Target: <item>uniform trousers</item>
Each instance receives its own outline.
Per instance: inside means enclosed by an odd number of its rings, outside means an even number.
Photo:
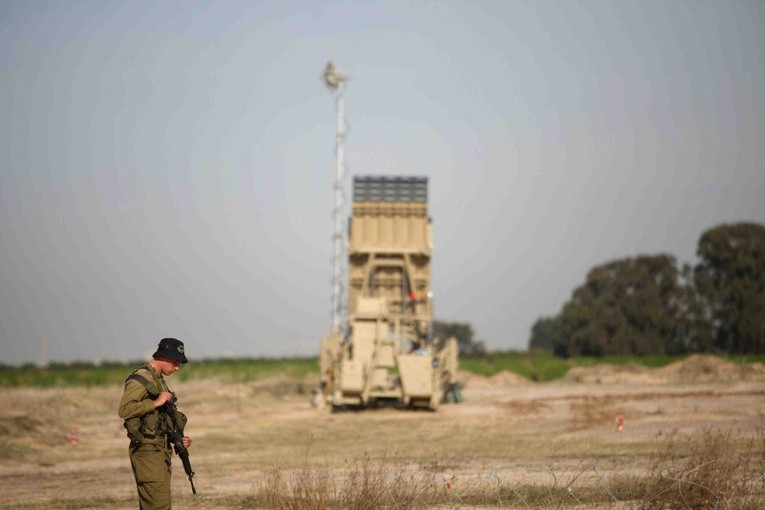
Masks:
[[[161,445],[131,442],[129,449],[129,454],[139,496],[140,510],[171,510],[171,469],[172,449],[168,444]]]

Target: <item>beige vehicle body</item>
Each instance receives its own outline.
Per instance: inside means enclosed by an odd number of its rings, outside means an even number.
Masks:
[[[335,408],[350,406],[366,407],[385,403],[403,406],[414,406],[436,409],[454,387],[457,364],[458,347],[455,339],[442,340],[432,337],[433,306],[431,288],[431,257],[432,247],[431,228],[427,207],[427,177],[356,176],[353,185],[353,199],[348,244],[348,321],[345,339],[339,330],[322,340],[320,358],[321,380],[321,398]]]

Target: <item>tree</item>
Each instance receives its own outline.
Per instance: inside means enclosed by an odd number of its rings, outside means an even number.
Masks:
[[[696,286],[709,311],[716,329],[715,344],[719,349],[729,353],[765,353],[765,226],[753,223],[738,223],[730,225],[725,224],[714,227],[703,233],[698,243],[697,254],[700,260],[694,270]]]
[[[636,355],[676,353],[705,350],[709,347],[710,328],[694,290],[678,271],[674,257],[664,254],[618,260],[595,267],[588,274],[584,284],[575,289],[570,300],[565,303],[557,321],[563,336],[560,354],[597,356],[627,354]]]
[[[556,317],[540,317],[534,324],[531,329],[531,335],[529,345],[529,349],[542,349],[551,351],[557,355],[566,357],[568,354],[564,334]]]
[[[714,350],[714,329],[705,306],[695,287],[692,268],[686,264],[683,268],[681,280],[682,284],[679,286],[677,299],[668,304],[673,312],[675,319],[675,325],[673,333],[667,340],[666,353],[675,355],[692,352],[709,352]]]
[[[433,323],[433,336],[443,339],[447,339],[453,335],[458,341],[459,350],[460,354],[465,355],[485,354],[485,347],[483,342],[474,340],[474,332],[472,326],[468,323],[451,322],[451,323],[435,320]]]

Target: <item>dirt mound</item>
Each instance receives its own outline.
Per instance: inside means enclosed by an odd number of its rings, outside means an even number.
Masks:
[[[506,370],[497,373],[489,378],[488,379],[491,385],[496,387],[503,386],[514,386],[528,384],[529,380],[515,373]]]
[[[570,369],[563,379],[565,382],[578,383],[613,384],[619,383],[644,384],[660,384],[668,381],[662,374],[656,374],[650,369],[634,363],[630,363],[625,365],[607,364],[600,364],[588,367],[576,366]]]
[[[488,378],[465,371],[459,369],[456,374],[456,380],[460,382],[464,388],[484,388],[491,387],[491,384],[489,383]]]
[[[483,388],[494,388],[530,384],[529,380],[519,375],[509,371],[502,371],[497,373],[490,377],[486,377],[474,374],[464,371],[458,371],[456,379],[462,383],[463,387],[474,389]]]
[[[671,363],[661,368],[653,369],[632,363],[624,365],[602,364],[586,367],[572,367],[563,379],[567,382],[576,383],[617,384],[621,383],[640,384],[701,383],[765,380],[765,366],[761,363],[738,363],[715,356],[709,355],[693,355],[683,360]]]
[[[765,366],[761,363],[738,363],[715,356],[709,355],[693,355],[683,360],[672,363],[656,371],[671,382],[682,383],[729,382],[744,380],[765,380]]]

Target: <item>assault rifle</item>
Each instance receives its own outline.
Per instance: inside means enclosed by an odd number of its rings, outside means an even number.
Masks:
[[[172,427],[168,432],[168,438],[171,444],[173,444],[175,451],[182,461],[185,473],[188,475],[188,479],[191,485],[193,494],[196,494],[196,492],[193,481],[194,472],[191,467],[188,450],[183,444],[184,433],[183,428],[179,426],[176,416],[176,399],[174,396],[172,401],[167,401],[163,406],[164,410],[169,416]]]

